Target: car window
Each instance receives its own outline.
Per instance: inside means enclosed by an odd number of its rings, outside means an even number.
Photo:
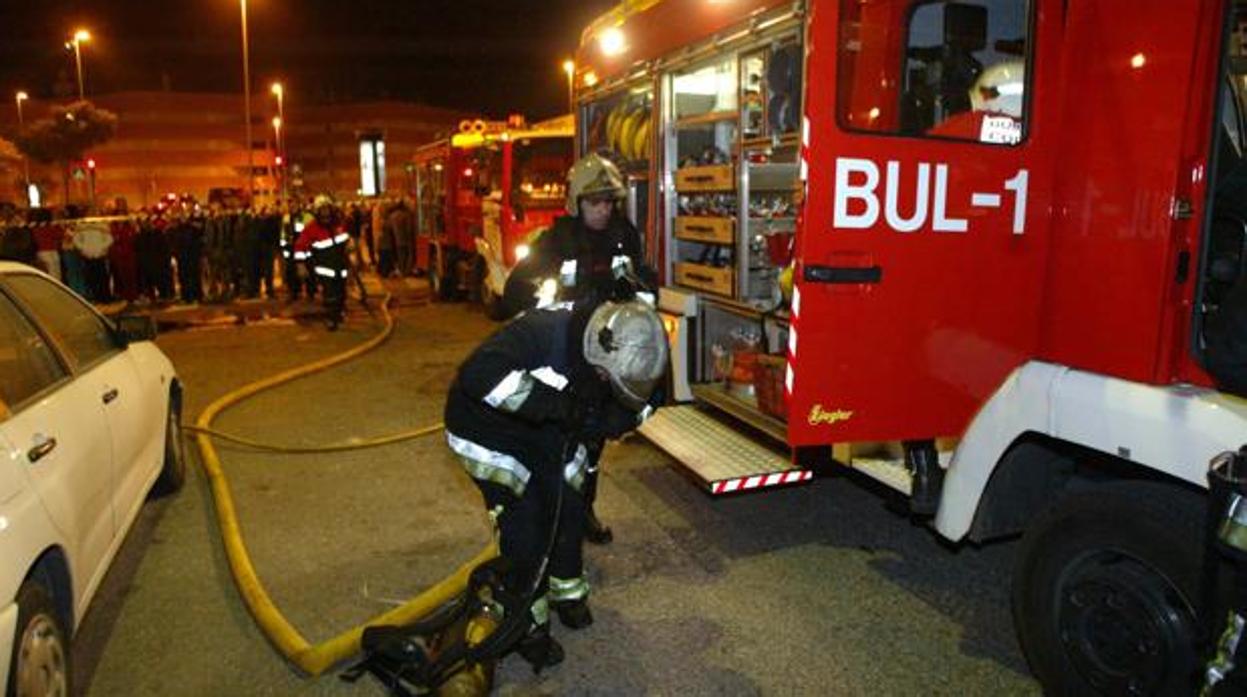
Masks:
[[[0,294],[0,421],[4,418],[8,409],[16,411],[28,400],[65,377],[67,373],[59,362],[51,348],[7,296]]]
[[[30,310],[45,329],[68,354],[68,358],[74,370],[86,367],[119,350],[119,345],[111,331],[99,315],[83,301],[67,290],[44,278],[30,274],[16,274],[8,277],[8,284],[14,293]]]

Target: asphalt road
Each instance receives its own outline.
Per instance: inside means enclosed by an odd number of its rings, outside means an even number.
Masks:
[[[888,510],[886,494],[855,478],[828,477],[799,488],[713,500],[689,482],[666,456],[637,436],[608,449],[598,508],[617,536],[613,545],[587,549],[596,624],[580,633],[554,627],[569,656],[564,664],[535,678],[518,657],[507,658],[498,671],[499,695],[1037,695],[1014,638],[1007,596],[1013,544],[953,547]],[[475,554],[490,537],[480,497],[438,436],[386,448],[325,456],[273,456],[220,447],[251,556],[267,588],[294,626],[315,644],[423,590]],[[197,463],[179,496],[147,505],[79,632],[73,656],[80,694],[92,695],[383,695],[375,683],[344,684],[332,673],[313,680],[299,675],[264,639],[246,611],[229,576],[205,479]],[[217,427],[261,440],[306,445],[381,434],[436,422],[455,366],[494,325],[468,306],[404,307],[392,341],[356,362],[261,395],[222,414]],[[357,313],[344,330],[331,334],[318,325],[283,323],[168,333],[159,339],[186,383],[188,422],[216,396],[275,371],[345,349],[378,329],[368,316]]]

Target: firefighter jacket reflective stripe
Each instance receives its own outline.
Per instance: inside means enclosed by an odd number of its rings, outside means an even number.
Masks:
[[[329,267],[316,265],[314,268],[314,272],[319,276],[332,279],[336,278],[346,279],[349,272],[345,269],[336,269]]]
[[[511,490],[517,497],[522,496],[531,475],[530,470],[512,456],[494,451],[459,437],[447,430],[446,433],[448,445],[452,451],[460,456],[469,475],[478,480],[494,482]]]
[[[305,226],[295,243],[294,254],[296,259],[312,259],[315,273],[326,278],[346,278],[348,266],[346,247],[349,236],[342,232],[332,232],[318,222],[312,221]]]
[[[557,219],[553,227],[541,234],[533,244],[529,255],[516,266],[508,277],[501,308],[509,317],[535,307],[541,307],[560,301],[573,301],[593,297],[604,299],[610,296],[617,278],[627,269],[650,288],[656,287],[657,275],[644,261],[640,233],[626,218],[615,215],[606,231],[589,230],[578,217],[564,216]]]
[[[566,421],[572,414],[571,378],[574,374],[568,334],[573,315],[570,306],[527,313],[502,329],[479,346],[461,366],[449,391],[444,416],[447,431],[486,450],[508,456],[528,467],[565,467],[569,440]],[[584,364],[577,350],[575,359]]]

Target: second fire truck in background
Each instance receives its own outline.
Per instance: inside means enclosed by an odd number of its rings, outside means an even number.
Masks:
[[[506,122],[467,121],[461,124],[459,133],[419,148],[413,162],[417,216],[417,267],[426,271],[436,298],[477,297],[490,309],[501,296],[509,269],[527,253],[527,244],[534,234],[549,227],[564,212],[566,174],[572,163],[572,120],[568,116],[528,125],[516,117]]]

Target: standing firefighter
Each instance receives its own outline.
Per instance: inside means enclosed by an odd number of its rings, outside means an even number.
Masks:
[[[328,326],[331,331],[335,330],[343,320],[345,308],[346,283],[348,275],[347,244],[350,236],[336,224],[333,202],[327,195],[316,196],[314,203],[314,219],[305,226],[296,243],[295,252],[310,253],[312,268],[323,289],[323,300],[327,315]]]
[[[540,235],[527,258],[519,263],[508,278],[502,303],[505,316],[511,316],[528,309],[560,301],[590,298],[601,300],[611,297],[620,279],[629,278],[641,282],[636,295],[652,304],[656,274],[644,261],[640,234],[619,208],[627,192],[623,175],[611,161],[593,153],[575,163],[568,174],[567,215],[557,219],[552,228]],[[604,443],[588,442],[589,468],[585,489],[586,515],[586,539],[597,544],[609,543],[613,537],[610,529],[600,522],[593,508],[597,489],[598,465]]]
[[[502,557],[508,562],[507,587],[513,593],[537,589],[524,603],[532,617],[527,634],[515,649],[537,669],[559,663],[564,654],[549,632],[548,609],[552,604],[564,625],[575,630],[592,624],[581,548],[585,518],[582,494],[588,463],[587,443],[621,436],[639,425],[648,399],[664,374],[669,350],[660,320],[648,304],[634,301],[622,303],[565,303],[524,314],[480,345],[460,368],[444,409],[448,445],[460,458],[480,490],[499,531]]]

